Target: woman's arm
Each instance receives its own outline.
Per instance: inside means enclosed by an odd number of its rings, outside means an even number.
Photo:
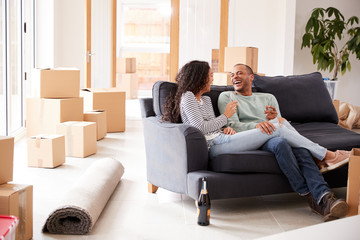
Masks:
[[[223,114],[216,118],[213,109],[210,99],[204,98],[202,107],[197,100],[192,92],[186,92],[182,97],[180,105],[181,111],[182,116],[184,123],[189,124],[197,128],[205,134],[207,134],[219,131],[227,122],[227,117]]]

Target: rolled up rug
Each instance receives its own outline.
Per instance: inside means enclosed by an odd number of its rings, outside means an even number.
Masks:
[[[61,234],[72,234],[80,235],[89,233],[92,229],[106,204],[120,180],[124,172],[124,166],[118,161],[111,158],[105,158],[99,160],[91,165],[74,185],[66,194],[54,211],[51,212],[44,225],[42,231],[46,233]]]

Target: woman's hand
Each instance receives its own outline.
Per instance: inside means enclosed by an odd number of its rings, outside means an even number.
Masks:
[[[226,106],[224,113],[224,115],[228,118],[229,118],[236,112],[238,103],[236,102],[238,101],[231,101],[233,102],[229,102]]]
[[[236,133],[231,127],[225,127],[227,128],[223,129],[223,133],[227,135],[232,135]]]
[[[280,124],[284,121],[286,121],[286,119],[281,117],[278,117],[278,120]]]

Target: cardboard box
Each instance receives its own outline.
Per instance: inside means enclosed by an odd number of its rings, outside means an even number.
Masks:
[[[97,151],[97,136],[96,123],[92,122],[74,121],[67,122],[61,123],[57,125],[57,133],[65,136],[65,144],[66,156],[73,157],[79,157],[83,158],[96,153]]]
[[[233,70],[233,66],[240,63],[245,64],[251,67],[254,73],[257,73],[258,63],[258,48],[252,47],[225,47],[224,73],[225,72],[232,72]]]
[[[65,163],[65,137],[62,135],[38,135],[30,137],[27,141],[28,153],[28,166],[33,167],[54,168]]]
[[[135,73],[136,71],[136,58],[117,58],[116,63],[116,72],[121,73]]]
[[[212,56],[211,67],[213,72],[216,73],[214,72],[219,72],[219,65],[220,53],[219,49],[212,49]]]
[[[13,179],[13,165],[14,145],[14,138],[12,137],[0,136],[0,184],[6,183],[12,181]]]
[[[97,123],[96,124],[97,132],[97,140],[99,140],[105,137],[107,133],[107,128],[106,111],[102,110],[92,110],[94,111],[85,112],[84,115],[84,121],[93,122]]]
[[[231,79],[231,74],[229,73],[220,72],[216,73],[214,71],[213,76],[213,83],[212,85],[226,86],[227,85],[233,85]]]
[[[38,91],[35,96],[42,98],[75,98],[79,97],[80,87],[80,70],[76,69],[66,68],[56,68],[52,69],[33,69],[32,78],[38,87],[34,87]]]
[[[126,93],[126,98],[129,99],[136,99],[138,96],[138,75],[135,73],[131,73],[123,74],[117,73],[116,76],[116,88],[117,88],[122,91],[125,91]]]
[[[353,149],[352,149],[350,158],[349,162],[348,173],[347,196],[347,203],[349,206],[348,216],[358,215],[360,208],[359,210],[360,181],[360,148],[355,148]]]
[[[19,223],[16,229],[16,239],[19,240],[21,239],[28,240],[32,239],[33,235],[33,185],[8,184],[2,184],[0,187],[0,215],[11,215],[15,216],[19,218]]]
[[[88,88],[80,90],[80,95],[84,97],[84,112],[94,110],[101,109],[106,111],[107,125],[107,132],[121,132],[125,131],[125,92],[121,91],[116,88],[102,88],[97,89],[93,88]]]
[[[27,135],[28,137],[40,134],[56,134],[56,127],[58,123],[69,121],[83,121],[83,98],[52,99],[36,98],[26,98],[26,123]]]

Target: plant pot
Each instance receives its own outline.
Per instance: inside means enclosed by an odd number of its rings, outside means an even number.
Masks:
[[[337,95],[338,85],[339,81],[338,80],[334,80],[324,79],[324,82],[327,89],[329,93],[332,100],[336,99]]]

